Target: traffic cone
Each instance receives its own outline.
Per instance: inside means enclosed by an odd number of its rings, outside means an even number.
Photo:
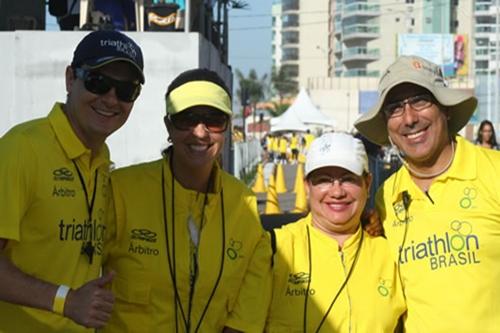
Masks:
[[[300,184],[296,184],[296,188],[295,193],[296,193],[295,202],[295,208],[291,211],[295,213],[299,213],[306,212],[308,209],[308,202],[306,194],[304,185],[304,181],[301,181]]]
[[[304,176],[303,163],[298,163],[297,166],[296,176],[294,185],[294,189],[293,192],[296,193],[297,193],[298,187],[301,186],[303,187],[303,180]]]
[[[282,165],[280,164],[277,165],[276,174],[276,192],[279,193],[283,193],[287,192],[287,188],[286,187],[284,174]]]
[[[266,188],[264,178],[263,168],[262,163],[259,163],[257,169],[256,181],[255,182],[253,188],[252,186],[252,191],[255,193],[264,193],[266,192]]]
[[[280,208],[279,205],[278,196],[276,191],[274,175],[272,172],[269,177],[269,181],[267,189],[267,193],[265,210],[265,214],[278,214],[282,213]]]

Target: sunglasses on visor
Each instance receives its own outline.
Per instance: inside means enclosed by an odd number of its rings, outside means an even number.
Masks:
[[[141,86],[139,82],[122,81],[116,80],[99,72],[91,71],[81,68],[76,68],[74,71],[76,77],[82,79],[84,83],[85,89],[94,94],[103,95],[109,92],[114,87],[116,95],[120,101],[129,103],[135,101],[141,92]]]
[[[209,132],[215,133],[219,133],[224,132],[227,128],[229,121],[229,116],[223,112],[212,110],[186,110],[174,115],[169,115],[169,119],[172,124],[176,129],[181,130],[190,130],[197,126],[198,124],[203,123]]]

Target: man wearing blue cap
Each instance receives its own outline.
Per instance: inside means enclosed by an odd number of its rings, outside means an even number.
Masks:
[[[144,82],[142,52],[138,45],[124,34],[114,31],[97,31],[89,34],[77,45],[71,65],[65,69],[67,99],[65,103],[56,103],[47,117],[26,122],[14,127],[0,139],[0,210],[3,216],[0,226],[0,332],[89,332],[106,324],[111,312],[115,297],[103,287],[113,279],[113,272],[99,278],[103,252],[103,244],[115,227],[106,222],[106,211],[110,200],[109,185],[110,154],[105,143],[106,138],[125,123]]]

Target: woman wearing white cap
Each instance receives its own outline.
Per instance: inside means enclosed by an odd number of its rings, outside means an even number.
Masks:
[[[307,155],[305,170],[305,183],[311,212],[302,219],[275,231],[276,250],[273,269],[273,295],[265,332],[394,332],[400,317],[406,309],[395,264],[389,258],[389,248],[384,238],[371,236],[360,228],[360,218],[366,203],[372,178],[368,168],[367,154],[361,141],[347,134],[337,133],[327,133],[313,141]]]

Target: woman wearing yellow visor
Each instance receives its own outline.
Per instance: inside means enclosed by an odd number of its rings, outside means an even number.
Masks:
[[[389,248],[384,238],[371,236],[360,228],[360,218],[366,203],[371,182],[366,151],[361,141],[347,134],[339,133],[327,133],[312,142],[307,154],[304,180],[309,200],[310,212],[306,217],[275,231],[276,252],[274,256],[273,277],[273,295],[265,332],[271,333],[308,332],[394,332],[399,318],[405,311],[405,305],[395,264],[390,259]]]
[[[260,224],[255,197],[246,186],[223,170],[217,162],[224,144],[224,137],[232,115],[230,94],[224,83],[216,73],[202,68],[181,73],[169,86],[166,95],[166,110],[165,122],[171,144],[160,160],[117,170],[112,174],[112,182],[117,223],[117,243],[110,248],[106,269],[117,271],[112,287],[116,299],[114,311],[105,332],[262,332],[270,296],[270,266],[271,248],[267,237]]]

